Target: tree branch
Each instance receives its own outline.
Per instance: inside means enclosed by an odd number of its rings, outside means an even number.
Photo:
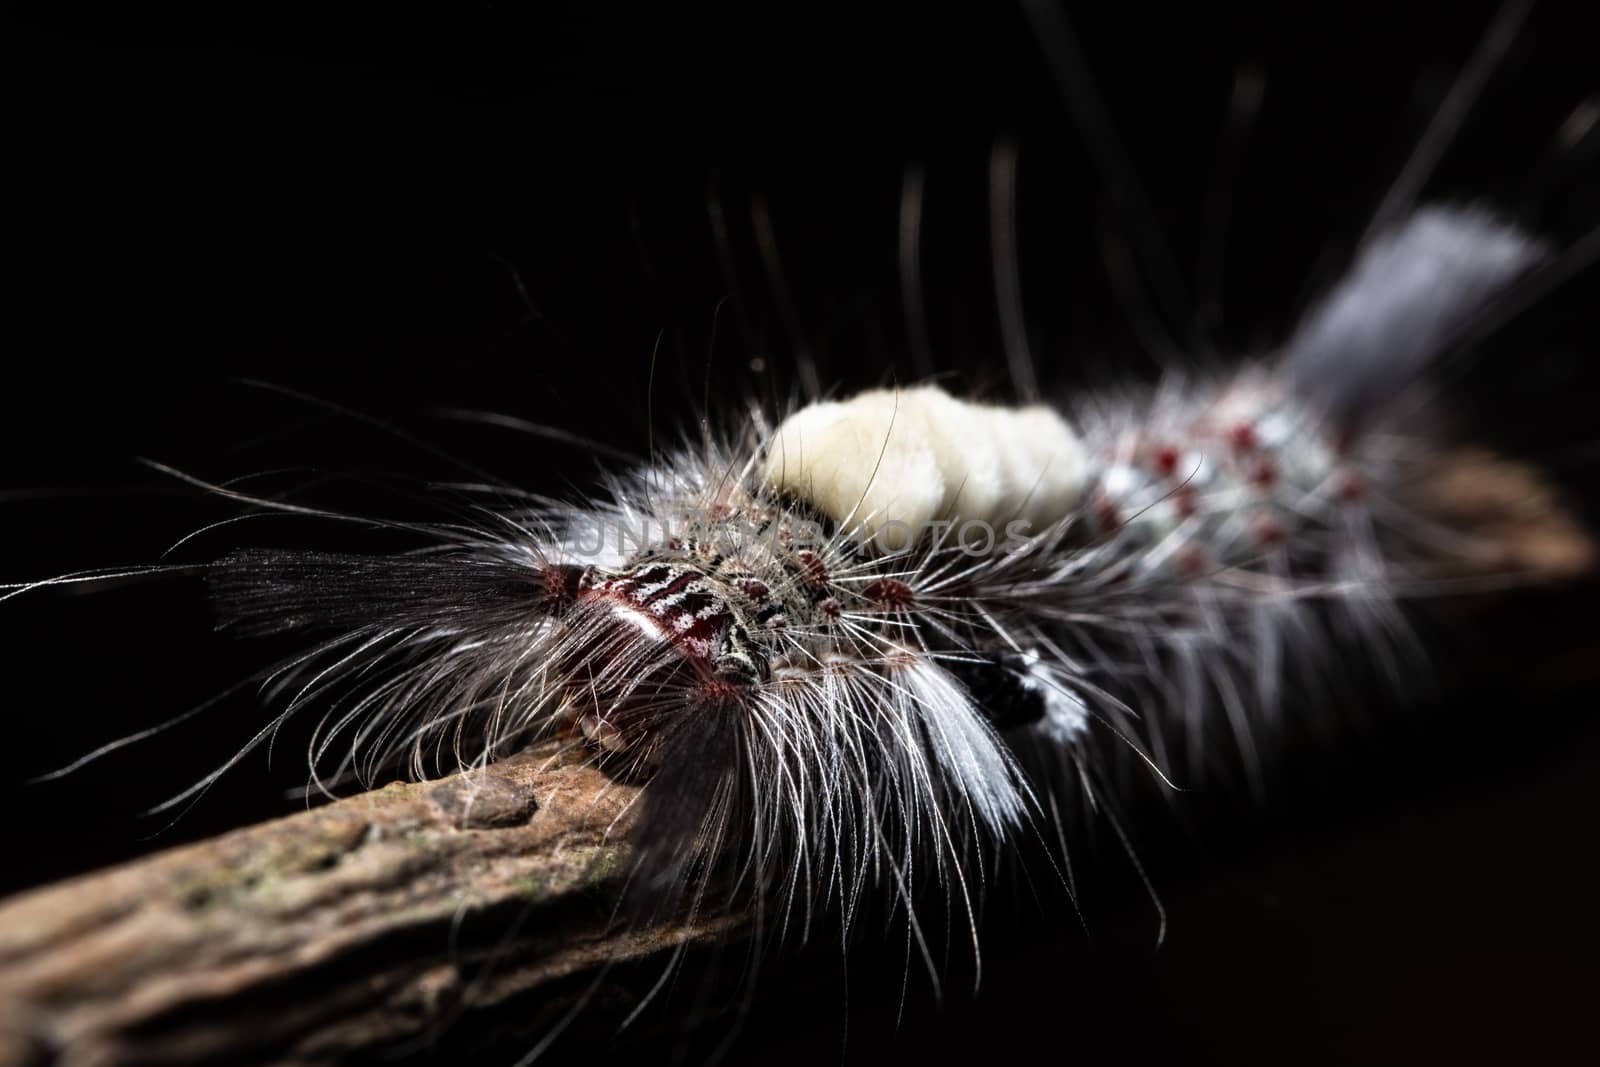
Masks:
[[[626,809],[637,790],[544,750],[518,755],[485,769],[425,784],[398,784],[27,894],[0,905],[0,1064],[94,1065],[184,1061],[330,1063],[432,1032],[569,977],[592,974],[608,963],[645,956],[712,933],[717,924],[665,924],[643,932],[619,933],[611,920],[613,877],[625,860]]]

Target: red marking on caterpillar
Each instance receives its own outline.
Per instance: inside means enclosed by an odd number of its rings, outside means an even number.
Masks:
[[[817,553],[809,549],[804,549],[795,554],[803,568],[802,576],[807,585],[814,589],[826,589],[830,581],[830,572],[826,564]]]
[[[1094,521],[1100,530],[1107,532],[1114,531],[1122,525],[1122,516],[1115,501],[1107,494],[1102,491],[1096,491],[1092,505]]]
[[[1257,545],[1263,547],[1274,547],[1284,545],[1289,539],[1289,528],[1276,516],[1266,513],[1261,513],[1252,517],[1250,524],[1251,536]]]
[[[1204,574],[1211,566],[1211,562],[1205,550],[1197,546],[1190,544],[1179,548],[1174,557],[1174,563],[1178,574],[1185,578],[1196,578]]]
[[[1347,470],[1339,472],[1334,490],[1335,496],[1341,503],[1351,504],[1359,502],[1366,496],[1368,489],[1366,480],[1359,471]]]
[[[1157,448],[1152,455],[1152,467],[1159,476],[1166,478],[1173,476],[1177,470],[1181,455],[1179,449],[1175,446],[1167,444]]]
[[[569,565],[555,565],[544,568],[541,573],[543,593],[541,608],[548,611],[555,611],[563,609],[575,601],[583,587],[586,572],[585,568]]]
[[[1227,433],[1228,441],[1236,451],[1243,452],[1253,451],[1259,447],[1260,443],[1257,431],[1253,424],[1246,422],[1239,422],[1231,426]]]
[[[654,563],[625,574],[605,579],[594,585],[587,595],[590,600],[607,600],[619,605],[626,620],[640,626],[651,626],[664,638],[675,643],[700,660],[708,659],[716,639],[732,620],[730,612],[700,571],[689,567],[677,567],[662,563]]]
[[[880,579],[869,584],[863,591],[863,595],[878,606],[890,612],[903,612],[913,607],[915,603],[915,596],[910,586],[901,581],[893,579]]]

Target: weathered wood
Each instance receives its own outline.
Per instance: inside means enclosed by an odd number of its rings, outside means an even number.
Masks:
[[[430,783],[399,784],[20,896],[0,906],[0,1064],[54,1063],[76,1067],[147,1062],[338,1062],[352,1053],[416,1037],[572,974],[655,952],[708,932],[707,925],[677,924],[624,935],[612,921],[612,878],[624,860],[628,804],[636,792],[588,766],[554,763],[548,752],[530,752],[478,771]]]
[[[667,923],[629,932],[613,921],[615,876],[625,861],[629,805],[638,790],[547,750],[524,753],[487,768],[432,783],[398,784],[0,902],[0,1067],[47,1063],[74,1067],[183,1062],[333,1064],[412,1041],[452,1041],[471,1033],[479,1017],[555,1018],[577,994],[592,992],[614,965],[726,933],[738,919]],[[1528,470],[1479,453],[1464,454],[1430,480],[1433,510],[1456,528],[1474,531],[1483,550],[1450,569],[1448,577],[1562,582],[1593,568],[1594,542]]]

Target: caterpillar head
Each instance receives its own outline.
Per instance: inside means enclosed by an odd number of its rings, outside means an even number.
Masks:
[[[682,716],[708,713],[734,701],[766,675],[766,658],[752,645],[750,599],[691,559],[668,555],[651,558],[619,570],[587,569],[580,578],[574,602],[563,620],[564,631],[554,669],[570,711],[584,737],[604,753],[625,753],[646,769],[653,762],[662,730]]]

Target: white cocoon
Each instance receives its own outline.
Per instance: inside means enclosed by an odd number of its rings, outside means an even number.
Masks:
[[[985,521],[1003,538],[1006,524],[1021,519],[1035,533],[1069,514],[1082,497],[1087,465],[1079,438],[1059,414],[1043,405],[1017,409],[960,401],[932,385],[908,389],[867,391],[845,401],[816,402],[792,414],[780,425],[764,456],[763,475],[770,487],[801,498],[847,530],[857,528],[886,548],[899,548],[924,535],[933,521]]]

